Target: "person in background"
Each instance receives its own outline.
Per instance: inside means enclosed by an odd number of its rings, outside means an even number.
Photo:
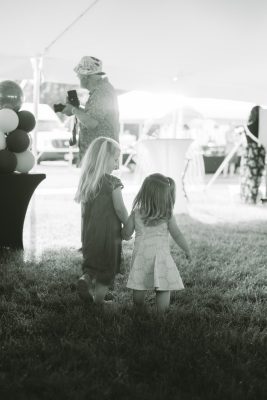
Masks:
[[[265,157],[266,153],[265,149],[262,145],[257,142],[259,130],[259,114],[260,106],[256,105],[258,106],[253,107],[250,114],[245,132],[247,142],[241,161],[240,171],[241,179],[241,188],[240,195],[243,202],[250,204],[256,204],[258,200],[259,189],[261,182],[265,166]]]
[[[78,281],[78,292],[81,298],[85,300],[93,301],[97,304],[103,304],[109,287],[113,282],[116,274],[120,272],[121,254],[122,249],[121,242],[122,242],[121,235],[122,224],[126,223],[128,217],[128,213],[123,200],[121,190],[123,186],[120,180],[116,177],[111,175],[112,171],[118,169],[120,156],[120,149],[119,145],[115,140],[103,137],[99,137],[93,141],[86,152],[82,162],[81,174],[75,200],[82,204],[82,213],[83,229],[82,234],[83,274]]]
[[[147,290],[156,290],[156,302],[158,311],[164,311],[168,309],[170,302],[170,291],[183,289],[184,287],[181,277],[170,252],[169,241],[169,232],[178,246],[183,249],[188,259],[190,259],[190,250],[184,237],[178,227],[173,213],[173,209],[175,201],[175,183],[173,179],[158,173],[146,177],[133,203],[133,208],[130,216],[122,231],[122,238],[128,241],[135,230],[136,234],[135,241],[127,287],[133,290],[133,301],[136,306],[141,306],[144,304],[145,294]]]
[[[85,55],[74,69],[80,81],[80,87],[89,90],[89,97],[84,108],[80,107],[76,107],[67,102],[66,106],[62,112],[69,116],[74,115],[78,121],[79,129],[78,128],[79,136],[78,144],[79,148],[79,159],[81,161],[87,149],[92,141],[100,136],[109,137],[119,142],[119,116],[117,96],[115,90],[102,70],[102,62],[98,58]]]

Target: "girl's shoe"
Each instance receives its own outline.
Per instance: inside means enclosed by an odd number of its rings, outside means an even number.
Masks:
[[[94,302],[94,298],[90,289],[88,288],[91,286],[90,283],[90,279],[85,273],[83,276],[79,278],[77,285],[77,287],[78,293],[81,299],[85,301]]]
[[[105,297],[105,301],[113,301],[115,298],[115,296],[110,292],[108,292]]]

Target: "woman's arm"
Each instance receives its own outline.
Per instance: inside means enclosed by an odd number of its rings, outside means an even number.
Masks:
[[[125,206],[122,195],[120,186],[118,187],[112,191],[112,196],[114,208],[117,215],[120,220],[125,225],[128,218],[128,212]]]
[[[127,221],[122,230],[122,239],[126,240],[130,240],[135,228],[134,218],[134,214],[133,211]]]
[[[85,110],[84,109],[80,107],[78,108],[73,106],[68,103],[67,103],[62,113],[69,116],[72,115],[76,116],[79,121],[88,129],[93,129],[97,127],[98,123],[98,121],[87,114]]]
[[[187,243],[177,224],[174,216],[172,216],[169,221],[168,224],[168,228],[171,235],[173,239],[177,244],[179,247],[183,249],[186,254],[187,258],[191,259],[190,251]]]

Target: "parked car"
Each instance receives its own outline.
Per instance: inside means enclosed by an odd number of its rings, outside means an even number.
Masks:
[[[136,136],[132,134],[127,130],[120,135],[120,144],[122,156],[122,165],[125,167],[129,168],[132,172],[135,170],[136,162],[136,145],[137,141]]]
[[[38,121],[36,135],[37,163],[44,161],[61,160],[68,160],[72,158],[74,163],[77,159],[78,155],[78,146],[69,146],[69,141],[71,134],[65,127],[57,115],[48,104],[38,104]],[[33,113],[34,107],[33,103],[24,103],[20,110],[28,110]],[[34,140],[33,132],[30,133],[32,140]]]

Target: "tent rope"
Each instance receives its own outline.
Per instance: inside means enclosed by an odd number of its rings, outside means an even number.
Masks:
[[[73,25],[77,22],[91,9],[101,0],[96,0],[85,9],[75,20],[62,31],[49,45],[45,47],[44,51],[43,55],[44,54],[60,39],[67,31],[71,29]]]

